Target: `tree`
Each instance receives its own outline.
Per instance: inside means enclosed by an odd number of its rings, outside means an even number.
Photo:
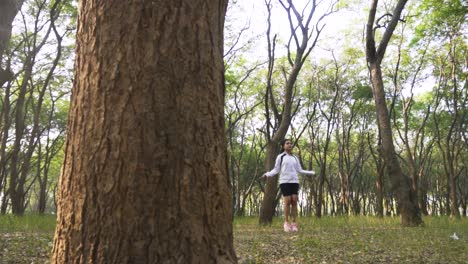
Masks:
[[[387,14],[377,20],[377,24],[383,19],[390,17],[384,33],[377,48],[376,46],[375,33],[378,28],[374,28],[374,23],[376,19],[378,0],[373,0],[372,2],[366,27],[366,56],[370,73],[370,79],[372,84],[377,117],[378,126],[382,142],[381,149],[392,185],[392,188],[395,192],[403,226],[416,226],[422,224],[422,218],[417,203],[417,198],[415,192],[412,187],[410,178],[403,174],[395,150],[390,122],[390,115],[386,103],[384,86],[381,69],[381,63],[385,53],[388,44],[396,27],[407,0],[399,0],[396,5],[392,14]]]
[[[223,75],[223,27],[227,1],[184,0],[180,1],[133,1],[116,4],[111,1],[84,1],[80,7],[77,40],[76,71],[71,103],[63,172],[61,177],[58,206],[57,225],[51,263],[234,263],[236,258],[233,248],[230,192],[227,174],[226,147],[223,119],[224,82]]]
[[[424,215],[428,214],[426,205],[427,189],[424,177],[424,173],[434,144],[434,140],[426,138],[426,133],[428,129],[426,125],[431,112],[431,107],[420,103],[414,99],[414,89],[420,77],[423,66],[426,61],[425,57],[427,49],[423,49],[421,58],[415,59],[414,56],[410,59],[408,55],[402,54],[401,48],[401,44],[403,37],[398,48],[398,59],[393,80],[395,88],[395,98],[397,94],[397,90],[400,90],[398,79],[399,75],[401,79],[407,78],[412,80],[406,80],[409,84],[409,96],[400,93],[401,107],[401,125],[398,125],[397,116],[399,115],[394,115],[394,121],[405,155],[403,160],[412,181],[412,187],[415,191],[418,199],[418,205],[421,211]],[[412,73],[411,75],[404,73]]]
[[[23,1],[21,0],[1,0],[0,3],[0,87],[9,82],[15,77],[7,62],[6,67],[3,67],[4,54],[8,50],[14,18],[21,8]],[[8,134],[10,122],[9,117],[10,106],[9,97],[10,90],[7,86],[3,94],[6,98],[1,100],[0,125],[0,190],[3,194],[1,205],[1,210],[3,214],[6,210],[7,200],[8,199],[6,181],[7,178],[5,170],[8,157],[6,157],[6,143],[8,140]]]
[[[317,104],[319,120],[315,124],[313,121],[309,127],[312,136],[311,140],[313,149],[311,152],[319,165],[317,194],[316,203],[316,216],[320,217],[325,213],[326,215],[325,202],[326,195],[324,188],[325,183],[331,184],[325,175],[327,175],[328,159],[331,151],[331,144],[333,133],[337,127],[338,117],[343,89],[339,74],[339,66],[334,57],[333,66],[326,66],[317,73],[314,74],[314,80],[310,82],[315,82],[318,100]],[[327,77],[319,77],[320,74]]]
[[[458,197],[457,182],[464,169],[462,153],[466,146],[466,136],[464,140],[463,134],[467,129],[463,127],[468,115],[466,108],[468,101],[466,85],[466,75],[462,70],[466,56],[467,47],[465,33],[467,28],[466,23],[466,6],[459,0],[438,1],[432,0],[424,0],[419,4],[418,9],[421,13],[430,15],[421,16],[416,31],[415,43],[427,40],[434,42],[436,54],[433,64],[435,67],[434,74],[437,78],[437,84],[435,90],[435,106],[433,117],[435,128],[435,139],[442,156],[445,174],[447,178],[447,202],[450,216],[456,218],[460,217]]]
[[[20,25],[14,31],[9,44],[10,48],[6,52],[4,58],[6,69],[15,69],[16,74],[2,86],[0,101],[0,188],[3,193],[1,212],[5,213],[10,209],[13,214],[22,215],[31,197],[30,191],[34,188],[38,175],[36,157],[39,144],[46,137],[54,137],[61,133],[44,134],[44,127],[46,122],[43,117],[47,110],[48,101],[58,90],[61,86],[66,87],[62,71],[66,68],[63,63],[65,59],[63,54],[67,54],[62,44],[62,39],[66,38],[69,32],[61,23],[66,20],[63,8],[70,1],[54,0],[44,0],[40,1],[28,1],[23,5],[24,9],[18,19],[16,25]],[[54,114],[49,116],[54,119]]]
[[[252,127],[251,132],[247,127],[253,122],[250,120],[255,113],[257,106],[261,104],[261,97],[258,96],[258,90],[254,88],[256,81],[255,72],[260,65],[248,66],[240,59],[236,59],[240,61],[239,65],[231,65],[232,69],[225,72],[226,85],[225,102],[225,111],[226,133],[228,148],[227,148],[229,164],[229,176],[232,184],[233,210],[235,215],[244,215],[244,210],[246,197],[250,194],[253,189],[254,185],[258,180],[257,175],[246,174],[246,172],[255,172],[259,171],[258,164],[256,161],[253,170],[250,162],[242,163],[247,160],[243,157],[248,155],[248,161],[251,161],[252,154],[255,149],[254,145],[258,144],[256,141],[255,128]],[[247,139],[253,134],[253,143]],[[252,148],[248,151],[248,144],[252,143]]]
[[[325,17],[336,11],[335,7],[337,0],[330,1],[330,5],[324,8],[324,13],[314,21],[312,19],[316,13],[315,13],[322,2],[308,1],[301,13],[292,0],[278,0],[288,16],[289,25],[291,34],[286,46],[287,52],[287,66],[282,67],[282,73],[284,80],[281,91],[274,91],[274,82],[272,78],[274,72],[276,44],[276,35],[271,39],[271,14],[272,10],[271,0],[265,0],[269,15],[268,20],[267,36],[268,48],[268,65],[267,82],[265,96],[266,135],[267,141],[265,156],[265,169],[268,170],[274,166],[275,160],[279,150],[279,143],[286,135],[290,126],[292,117],[299,104],[294,102],[295,86],[300,72],[306,60],[315,46],[325,25],[320,23]],[[277,185],[277,176],[267,178],[264,197],[262,204],[259,221],[260,224],[271,224],[277,201],[278,186]],[[281,98],[275,98],[275,93],[281,94]],[[315,21],[315,28],[313,24]]]

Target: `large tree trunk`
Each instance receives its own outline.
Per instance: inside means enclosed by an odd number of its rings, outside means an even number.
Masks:
[[[223,27],[227,1],[182,0],[178,1],[134,1],[122,2],[89,0],[81,1],[77,43],[76,73],[69,118],[69,129],[59,196],[57,225],[53,250],[52,263],[234,263],[236,259],[233,248],[231,203],[226,158],[226,147],[223,119],[224,88],[223,67]]]
[[[372,2],[366,29],[366,57],[368,63],[376,108],[378,126],[382,142],[382,155],[384,159],[393,190],[396,194],[398,205],[398,209],[401,215],[402,226],[416,226],[422,223],[421,215],[417,203],[417,198],[414,191],[411,187],[411,179],[403,174],[397,157],[394,149],[392,131],[389,114],[385,99],[385,92],[380,65],[384,56],[387,45],[399,20],[407,0],[399,0],[393,12],[391,21],[388,24],[377,49],[374,34],[375,30],[373,26],[376,14],[378,0],[373,0]]]
[[[403,226],[411,226],[418,225],[422,223],[419,207],[418,207],[416,194],[412,187],[412,183],[410,178],[403,174],[398,160],[395,151],[393,143],[392,130],[390,124],[390,119],[385,100],[385,97],[381,75],[380,67],[376,64],[370,63],[371,79],[372,82],[376,107],[378,124],[382,139],[382,153],[385,160],[387,170],[392,184],[392,188],[396,195],[399,209]]]

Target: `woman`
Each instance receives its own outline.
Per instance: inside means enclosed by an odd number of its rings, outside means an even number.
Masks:
[[[263,178],[270,177],[280,174],[279,180],[281,192],[283,196],[283,206],[285,222],[283,226],[285,232],[294,231],[298,231],[298,227],[296,222],[297,212],[297,206],[299,186],[299,181],[298,174],[315,175],[314,171],[303,170],[299,161],[292,153],[293,145],[291,139],[284,139],[281,144],[281,152],[276,159],[275,166],[271,171],[267,172],[262,176]],[[291,212],[291,224],[289,221],[289,216]]]

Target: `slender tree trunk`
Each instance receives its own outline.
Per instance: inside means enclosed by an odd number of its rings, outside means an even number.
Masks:
[[[37,202],[37,212],[42,215],[45,211],[46,203],[46,188],[47,184],[45,179],[41,176],[42,172],[41,165],[46,162],[45,161],[44,154],[42,150],[42,145],[40,141],[39,141],[37,149],[36,173],[37,177],[38,185],[39,188]]]
[[[429,215],[428,208],[427,186],[428,185],[424,182],[426,181],[422,181],[419,189],[420,191],[418,195],[418,204],[422,214],[426,216]]]
[[[385,168],[382,161],[378,161],[377,172],[377,179],[375,183],[376,187],[376,213],[378,217],[383,217],[384,215],[384,210],[383,206],[384,200],[384,172]]]
[[[1,190],[3,194],[0,206],[0,213],[3,215],[5,215],[7,211],[8,205],[9,194],[7,189],[4,183],[4,187]]]
[[[44,214],[46,210],[47,204],[47,184],[44,182],[40,182],[39,191],[39,196],[37,209],[39,214]],[[45,180],[47,180],[46,178]]]
[[[9,132],[11,128],[11,123],[12,121],[10,115],[12,106],[11,105],[11,85],[7,85],[7,86],[3,95],[2,110],[0,118],[2,119],[1,122],[2,127],[0,132],[1,134],[0,139],[1,137],[0,144],[0,188],[4,195],[4,199],[8,196],[6,191],[2,191],[7,189],[7,172],[8,172],[7,168],[7,164],[10,158],[10,154],[7,150],[7,146],[9,139]]]
[[[349,176],[345,170],[345,147],[347,136],[343,123],[341,128],[342,134],[338,133],[339,129],[337,129],[336,136],[338,147],[338,173],[340,181],[339,187],[338,212],[340,214],[348,214],[349,204]]]
[[[271,224],[274,214],[276,206],[276,200],[278,189],[278,175],[267,178],[266,183],[265,190],[260,212],[259,223],[264,225],[267,224]],[[278,154],[278,143],[274,141],[269,141],[266,148],[265,157],[265,171],[271,170],[275,164],[276,157]]]
[[[324,206],[325,200],[323,195],[324,191],[324,185],[326,174],[325,176],[326,170],[326,165],[322,165],[326,162],[326,157],[325,159],[321,164],[320,168],[321,167],[319,176],[319,180],[317,188],[318,188],[317,193],[318,198],[317,199],[316,206],[315,211],[316,209],[316,217],[321,218],[324,212],[323,208]]]
[[[232,205],[230,195],[223,116],[224,92],[223,63],[223,27],[227,1],[183,0],[175,1],[132,1],[122,2],[89,0],[81,2],[77,41],[76,74],[69,116],[69,129],[59,195],[57,225],[51,263],[234,263],[236,259],[233,247],[232,226]]]
[[[20,167],[29,169],[22,161],[22,149],[23,145],[22,141],[24,138],[26,123],[26,107],[28,82],[32,73],[33,62],[32,55],[30,54],[26,57],[25,68],[25,72],[23,81],[19,89],[14,120],[15,134],[15,139],[12,147],[10,168],[9,187],[9,191],[11,203],[12,213],[16,215],[20,215],[24,214],[24,183],[21,178],[22,171]]]
[[[330,209],[329,211],[332,216],[336,215],[336,204],[334,195],[333,191],[333,187],[330,181],[327,181],[328,193],[330,201],[329,200]],[[328,214],[328,211],[327,212]]]

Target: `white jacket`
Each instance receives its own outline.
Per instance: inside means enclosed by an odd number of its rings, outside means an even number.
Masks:
[[[299,183],[298,174],[315,175],[315,173],[313,170],[307,171],[309,170],[303,170],[298,159],[294,155],[284,152],[280,154],[276,157],[275,167],[270,171],[265,173],[265,176],[270,177],[274,176],[280,173],[279,182],[280,184],[285,183]]]

